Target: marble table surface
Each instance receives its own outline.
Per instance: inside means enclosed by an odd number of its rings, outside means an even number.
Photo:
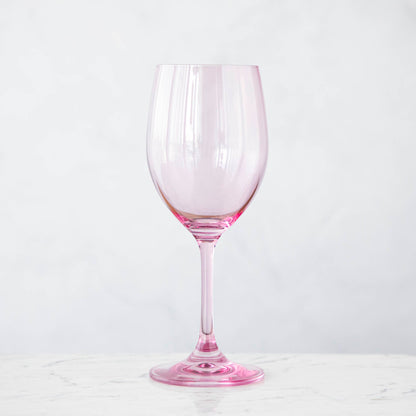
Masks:
[[[182,359],[183,355],[122,355],[0,355],[0,416],[27,415],[90,415],[111,415],[115,416],[138,415],[296,415],[379,415],[416,415],[416,356],[392,355],[325,355],[229,354],[236,361],[256,364],[265,370],[266,377],[263,383],[247,386],[220,388],[188,388],[163,385],[148,379],[148,369],[153,365]]]

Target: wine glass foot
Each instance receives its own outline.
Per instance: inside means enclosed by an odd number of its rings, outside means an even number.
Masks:
[[[206,387],[213,387],[230,386],[245,385],[262,381],[264,377],[263,371],[259,368],[252,366],[246,366],[228,361],[221,353],[221,358],[215,357],[195,360],[193,354],[187,359],[174,365],[160,366],[153,367],[150,371],[150,376],[153,380],[167,384],[183,386]]]

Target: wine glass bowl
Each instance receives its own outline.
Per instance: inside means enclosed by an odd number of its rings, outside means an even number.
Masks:
[[[267,156],[267,129],[262,90],[258,67],[249,65],[159,65],[156,70],[149,116],[147,139],[148,164],[155,187],[166,204],[176,217],[196,238],[201,250],[202,288],[201,333],[195,350],[186,361],[167,367],[156,367],[149,372],[153,379],[171,384],[205,386],[246,384],[262,379],[263,373],[258,369],[251,369],[229,362],[218,349],[213,332],[212,321],[212,263],[214,246],[221,234],[235,222],[248,206],[259,186],[264,173]]]
[[[151,175],[160,194],[175,216],[191,231],[205,228],[223,230],[232,225],[244,210],[252,198],[263,176],[267,154],[267,133],[262,92],[257,66],[199,65],[159,65],[156,72],[148,129],[148,158]]]

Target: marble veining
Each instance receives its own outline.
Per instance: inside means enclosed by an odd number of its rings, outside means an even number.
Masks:
[[[394,415],[416,415],[416,356],[394,355],[332,355],[230,354],[234,360],[260,365],[265,370],[266,380],[258,385],[224,388],[188,388],[164,385],[152,381],[148,376],[148,369],[155,364],[179,360],[182,356],[177,354],[165,355],[159,354],[137,355],[118,354],[114,355],[0,355],[0,416],[31,415],[121,415],[258,415]]]

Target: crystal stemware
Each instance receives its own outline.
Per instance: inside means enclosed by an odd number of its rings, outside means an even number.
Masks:
[[[200,248],[202,277],[201,289],[201,327],[198,341],[194,351],[184,361],[168,366],[158,366],[150,369],[150,376],[157,381],[175,385],[198,386],[223,386],[248,384],[262,380],[264,375],[262,370],[253,366],[237,364],[230,361],[218,349],[213,329],[213,254],[216,243],[224,231],[230,227],[244,211],[258,189],[265,170],[267,155],[267,128],[262,89],[258,67],[250,65],[159,65],[156,70],[149,116],[147,139],[148,164],[155,187],[168,207],[176,217],[194,236]]]

